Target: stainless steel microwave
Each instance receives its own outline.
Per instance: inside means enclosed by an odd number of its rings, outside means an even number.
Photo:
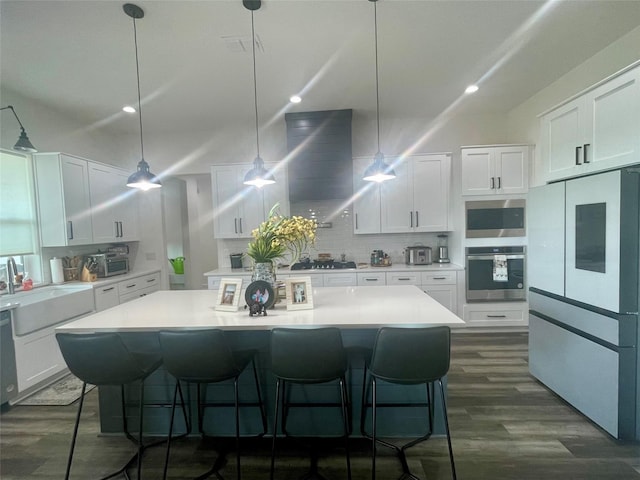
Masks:
[[[129,257],[125,254],[110,252],[111,253],[94,254],[89,256],[88,259],[95,265],[98,277],[103,278],[121,274],[125,274],[129,272]]]
[[[506,200],[465,201],[465,210],[466,238],[485,238],[508,237],[518,237],[526,235],[525,203],[525,199],[504,199]]]

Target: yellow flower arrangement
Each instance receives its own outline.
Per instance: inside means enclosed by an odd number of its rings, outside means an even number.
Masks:
[[[252,231],[253,241],[248,244],[247,254],[257,263],[271,262],[284,257],[287,251],[291,251],[292,263],[298,260],[301,254],[306,250],[307,246],[315,242],[317,225],[316,221],[298,216],[287,217],[280,214],[278,203],[272,207],[266,220],[256,229]]]

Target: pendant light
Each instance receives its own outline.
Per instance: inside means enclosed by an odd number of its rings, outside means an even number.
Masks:
[[[18,140],[13,148],[14,150],[26,153],[36,153],[37,150],[30,141],[22,124],[15,111],[13,106],[10,105],[5,107],[0,108],[2,110],[10,109],[13,113],[21,128],[21,133]]]
[[[144,11],[138,6],[134,4],[125,4],[123,7],[124,12],[133,19],[134,42],[136,59],[137,88],[138,96],[138,107],[140,131],[141,159],[137,166],[137,171],[130,175],[127,181],[127,186],[140,189],[145,191],[154,188],[158,188],[162,186],[160,181],[155,175],[150,172],[149,165],[144,159],[143,133],[141,103],[139,66],[138,53],[136,23],[136,19],[140,19],[144,17]]]
[[[255,186],[259,188],[265,185],[274,184],[275,180],[273,176],[264,166],[264,162],[260,156],[259,143],[258,113],[257,100],[256,60],[255,49],[254,11],[261,7],[261,0],[243,0],[243,4],[251,13],[252,43],[253,69],[254,91],[255,122],[257,155],[253,163],[253,168],[246,173],[243,182],[246,185]]]
[[[376,96],[377,142],[377,152],[374,157],[373,163],[365,170],[363,178],[366,181],[383,182],[392,179],[396,177],[395,171],[388,165],[384,161],[384,156],[380,150],[380,124],[379,101],[378,59],[378,46],[377,23],[377,0],[370,0],[374,5],[374,19],[375,41],[375,58],[376,80]]]

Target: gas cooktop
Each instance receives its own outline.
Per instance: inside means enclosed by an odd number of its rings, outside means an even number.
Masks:
[[[295,263],[291,266],[291,270],[301,270],[316,269],[320,270],[343,269],[356,269],[356,263],[352,261],[347,261],[343,262],[339,261],[319,261],[315,260],[317,261],[299,262]]]

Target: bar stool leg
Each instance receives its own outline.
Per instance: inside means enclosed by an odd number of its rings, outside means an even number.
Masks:
[[[351,429],[349,423],[351,419],[350,415],[348,413],[348,400],[346,388],[345,383],[345,379],[344,377],[340,379],[340,390],[341,394],[342,410],[345,432],[345,445],[347,466],[348,480],[351,480],[351,464],[350,460],[349,437]]]
[[[179,380],[177,380],[176,385],[174,389],[174,393],[171,412],[170,421],[170,425],[168,434],[167,445],[165,456],[165,463],[163,473],[163,480],[166,480],[167,475],[169,458],[170,454],[171,441],[173,430],[173,425],[175,413],[176,402],[178,393],[179,385]]]
[[[457,480],[453,453],[450,435],[447,410],[446,405],[446,400],[442,380],[438,379],[440,389],[442,404],[446,433],[447,437],[448,447],[451,465],[452,470],[452,474],[453,480]]]
[[[66,470],[65,476],[65,480],[69,480],[71,466],[75,447],[81,414],[85,392],[86,386],[86,382],[83,382],[82,390],[74,428]]]
[[[144,400],[144,381],[141,381],[140,384],[139,407],[139,424],[138,447],[137,477],[138,480],[141,480],[141,468],[142,464],[143,444],[143,422]]]
[[[375,377],[372,377],[372,480],[375,480],[376,476],[376,422],[377,418],[376,413],[376,396],[377,390],[376,385],[376,381]]]
[[[280,379],[276,379],[276,384],[275,407],[273,429],[273,433],[271,459],[270,476],[270,480],[274,480],[275,458],[276,443],[277,433],[278,421],[280,389]]]
[[[241,480],[240,452],[240,438],[239,415],[239,402],[238,381],[238,377],[235,377],[234,382],[235,404],[235,431],[236,437],[235,441],[236,447],[236,455],[237,475],[237,479]]]
[[[267,431],[267,420],[265,408],[262,399],[261,391],[256,367],[255,358],[252,358],[252,362],[253,372],[256,388],[263,428],[263,436]]]

